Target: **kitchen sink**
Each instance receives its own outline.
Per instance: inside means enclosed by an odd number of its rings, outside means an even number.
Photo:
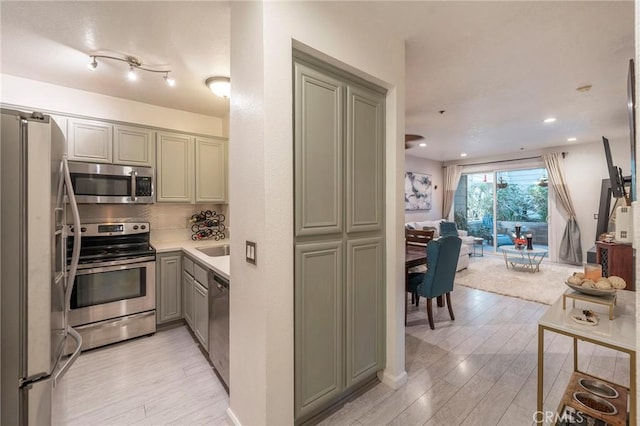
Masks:
[[[195,249],[206,255],[212,257],[225,256],[229,255],[230,251],[230,247],[228,244],[220,246],[201,247]]]

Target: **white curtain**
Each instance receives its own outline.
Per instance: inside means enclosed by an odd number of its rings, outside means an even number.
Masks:
[[[559,258],[567,262],[574,264],[582,264],[582,251],[580,239],[580,230],[576,219],[575,210],[570,196],[569,189],[564,178],[560,153],[549,153],[542,156],[546,166],[549,182],[554,190],[560,204],[569,216],[562,239],[559,252]]]
[[[453,204],[455,194],[462,172],[462,167],[458,165],[449,165],[451,166],[446,166],[444,172],[443,205],[442,218],[448,218]]]

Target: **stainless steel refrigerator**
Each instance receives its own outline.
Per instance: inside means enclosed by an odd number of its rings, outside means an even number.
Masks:
[[[67,326],[67,297],[71,290],[67,283],[73,283],[67,263],[64,231],[65,217],[64,194],[73,202],[73,192],[66,192],[64,182],[64,138],[52,136],[51,117],[38,113],[26,113],[2,108],[1,114],[0,165],[0,278],[0,425],[47,425],[51,423],[51,403],[56,380],[68,369],[79,353],[79,349],[70,357],[63,357],[62,352],[67,338],[78,340],[75,331]],[[74,202],[74,223],[77,216],[77,207]]]

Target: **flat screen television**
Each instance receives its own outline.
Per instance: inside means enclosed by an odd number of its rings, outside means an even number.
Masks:
[[[613,164],[612,159],[608,138],[602,137],[607,164],[611,188],[611,190],[613,197],[618,198],[626,197],[626,192],[624,184],[624,180],[621,169]]]

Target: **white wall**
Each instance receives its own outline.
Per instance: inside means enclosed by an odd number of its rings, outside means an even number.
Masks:
[[[405,167],[406,171],[428,174],[432,176],[432,209],[428,211],[405,211],[405,222],[415,221],[436,220],[442,218],[443,196],[443,171],[442,162],[427,159],[408,155],[405,155]]]
[[[113,120],[187,132],[216,136],[224,136],[222,119],[218,117],[207,116],[123,99],[23,78],[5,74],[0,74],[0,103],[23,107],[27,110],[38,110]]]
[[[404,41],[384,33],[368,22],[362,13],[356,19],[341,12],[354,6],[337,2],[231,2],[231,72],[233,79],[230,125],[231,200],[234,229],[231,246],[240,256],[231,256],[231,274],[233,278],[231,297],[231,396],[229,414],[233,422],[244,424],[293,424],[293,416],[293,174],[292,45],[308,46],[329,61],[389,89],[386,106],[386,181],[387,307],[387,366],[382,379],[395,387],[407,380],[404,370],[404,294],[402,181],[404,170],[404,153],[400,142],[404,137]],[[242,250],[245,240],[258,241],[258,265],[252,266],[243,261]]]

